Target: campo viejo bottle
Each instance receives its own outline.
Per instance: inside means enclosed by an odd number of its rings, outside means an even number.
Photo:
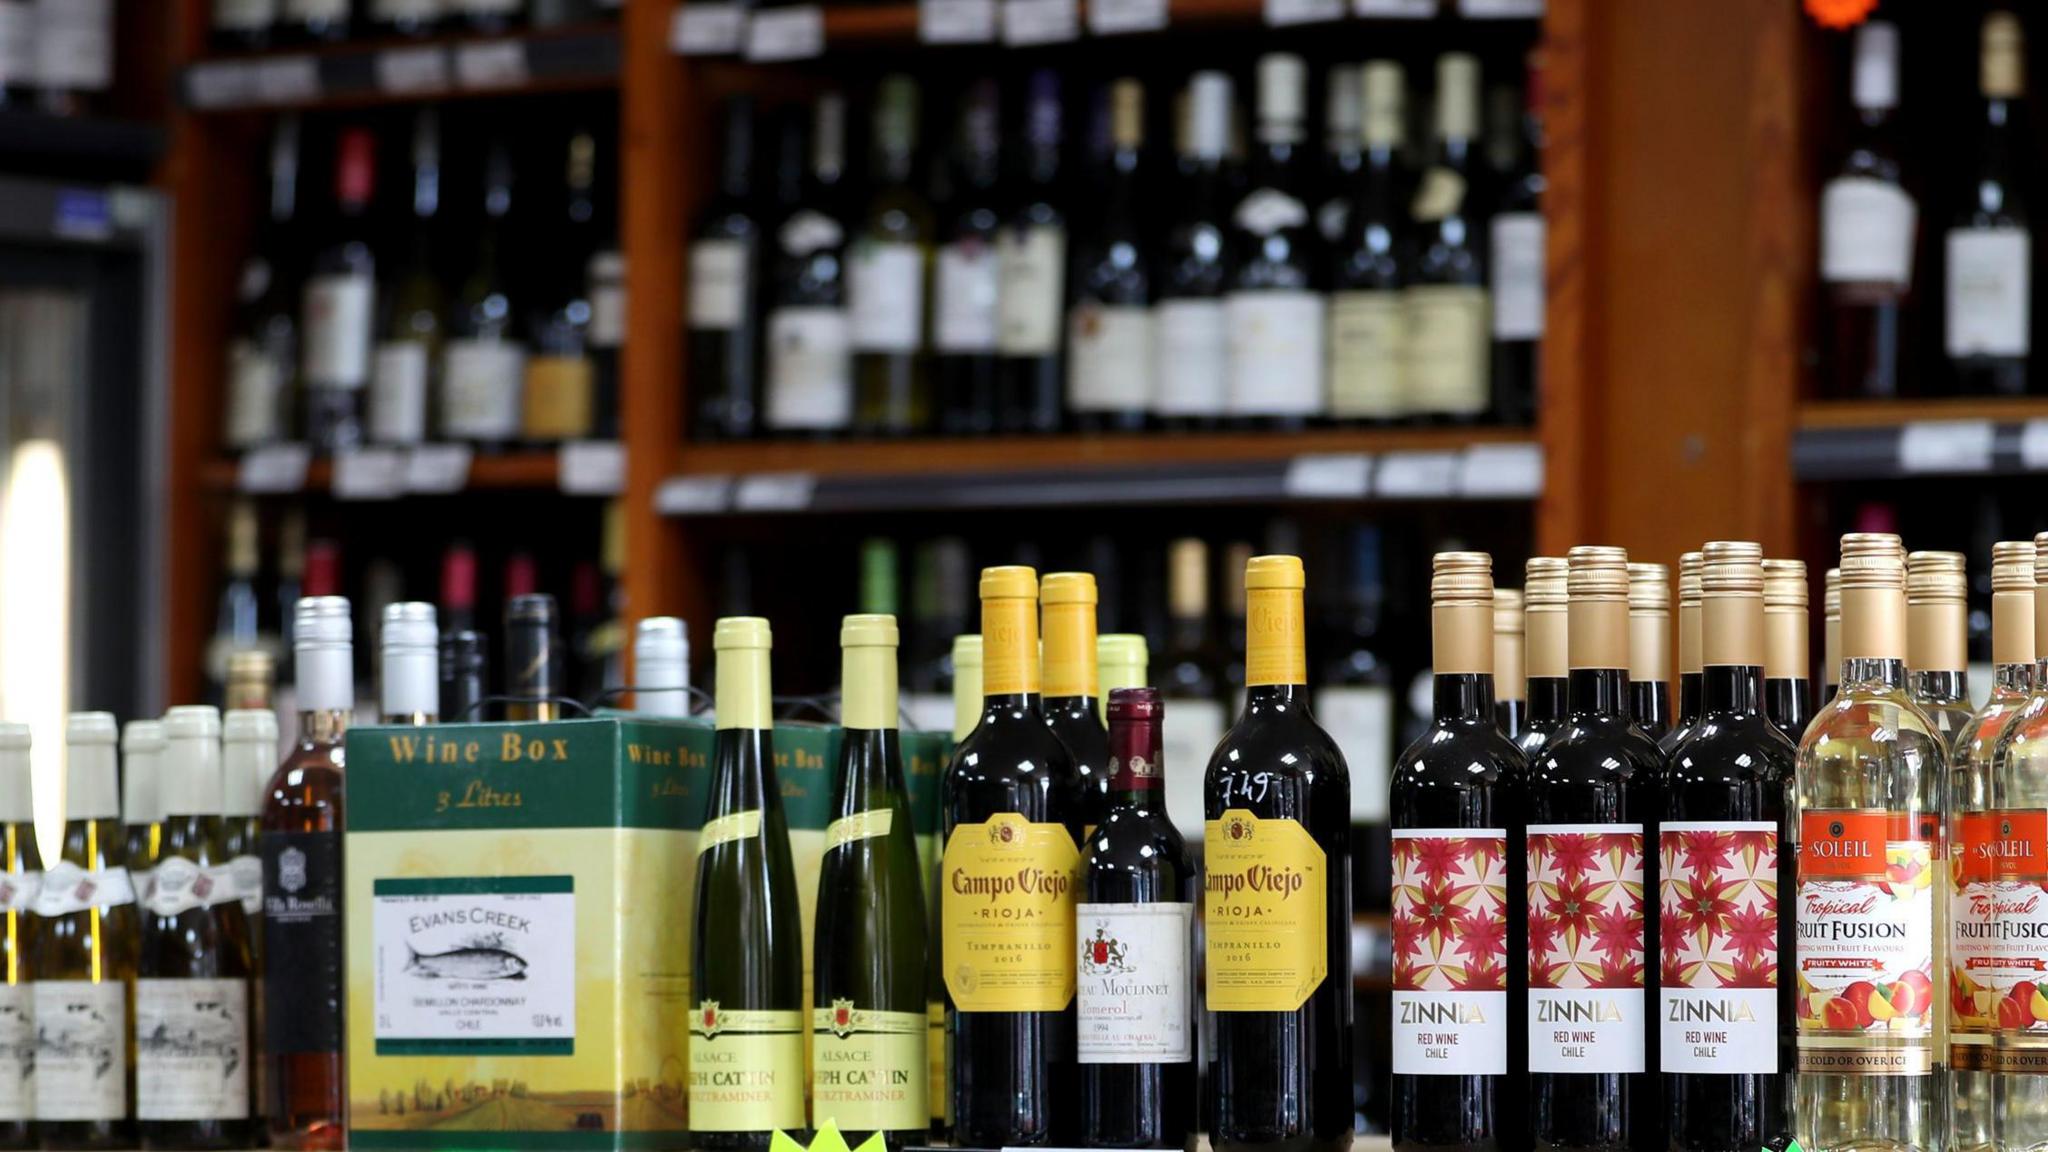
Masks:
[[[980,721],[955,751],[943,784],[944,851],[940,871],[942,949],[951,1033],[954,1142],[964,1148],[1077,1144],[1080,1114],[1075,1042],[1076,934],[1081,806],[1079,781],[1072,757],[1044,723],[1039,697],[1037,573],[1027,566],[986,568],[981,575],[983,709]]]
[[[1205,984],[1212,1029],[1208,1098],[1213,1148],[1344,1149],[1352,1142],[1353,997],[1350,974],[1350,781],[1343,754],[1309,715],[1304,636],[1304,571],[1298,556],[1256,556],[1246,565],[1246,709],[1212,754],[1205,777]]]
[[[1496,1152],[1514,1146],[1523,1122],[1519,1089],[1524,1061],[1526,974],[1520,962],[1527,922],[1523,824],[1526,763],[1518,747],[1496,726],[1493,693],[1497,606],[1489,556],[1481,552],[1448,552],[1435,555],[1431,583],[1434,715],[1429,728],[1397,759],[1391,784],[1392,930],[1397,942],[1393,976],[1392,1133],[1395,1148]]]
[[[691,1141],[696,1147],[726,1152],[766,1150],[776,1129],[801,1139],[805,1125],[805,1036],[801,924],[787,822],[773,764],[769,621],[755,617],[727,617],[714,624],[716,734],[711,786],[699,839],[691,940],[692,1009],[688,1095]]]
[[[1043,703],[1047,724],[1072,756],[1081,786],[1083,838],[1106,817],[1111,801],[1108,735],[1098,701],[1102,694],[1098,665],[1097,582],[1093,574],[1078,572],[1049,573],[1042,579],[1041,598],[1043,617]]]

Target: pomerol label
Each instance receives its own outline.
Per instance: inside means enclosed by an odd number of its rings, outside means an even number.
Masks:
[[[1766,1074],[1778,1072],[1778,825],[1765,821],[1665,821],[1660,828],[1660,1050],[1665,1073]]]
[[[1950,911],[1951,1063],[1958,1068],[2037,1072],[2048,1069],[2048,1047],[2029,1051],[2026,1042],[2007,1050],[1992,1050],[1992,1032],[2038,1045],[2048,1041],[2048,915],[2048,810],[1974,811],[1958,816],[1958,836],[1951,849],[1953,887]]]
[[[1529,953],[1529,1055],[1531,1072],[1633,1073],[1645,1070],[1645,881],[1644,834],[1641,825],[1595,824],[1532,824],[1528,829]]]
[[[1193,1059],[1192,950],[1194,907],[1191,903],[1156,902],[1148,903],[1084,903],[1077,906],[1079,933],[1077,1016],[1079,1061],[1084,1064],[1185,1062]]]
[[[1393,1072],[1398,1075],[1505,1075],[1508,1041],[1507,996],[1507,842],[1505,829],[1397,829],[1392,832],[1393,1036]]]
[[[1923,1075],[1931,1070],[1934,930],[1932,886],[1939,819],[1936,815],[1821,809],[1802,812],[1797,908],[1797,1036],[1799,1071],[1885,1075]]]

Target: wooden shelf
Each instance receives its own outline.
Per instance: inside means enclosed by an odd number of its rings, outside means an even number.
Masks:
[[[349,42],[252,54],[217,54],[194,62],[181,72],[180,94],[188,108],[203,113],[264,109],[310,109],[356,107],[468,96],[497,96],[615,88],[619,84],[621,40],[617,26],[596,24],[493,37],[447,37]]]
[[[885,4],[833,4],[824,6],[822,12],[825,45],[828,52],[837,47],[915,45],[919,43],[919,6],[915,3],[889,3]],[[1168,30],[1193,27],[1229,27],[1266,28],[1264,0],[1168,0]],[[1424,18],[1364,17],[1365,22],[1423,27],[1450,21],[1495,24],[1533,23],[1526,18],[1480,19],[1458,16],[1451,0],[1446,0],[1439,15]],[[1087,29],[1087,0],[1077,0],[1077,28]],[[1344,17],[1324,23],[1328,26],[1358,22],[1346,3]]]
[[[1800,405],[1797,424],[1800,429],[1893,428],[1915,423],[1958,420],[1988,420],[1997,423],[2019,423],[2035,419],[2048,419],[2048,397],[1962,397],[1931,399],[1814,401]]]
[[[0,110],[0,168],[36,172],[38,176],[102,176],[110,178],[138,179],[145,176],[164,150],[165,133],[161,126],[150,123],[97,118],[61,117],[30,111]]]
[[[1809,482],[1900,480],[1909,477],[2030,474],[2048,470],[2048,397],[1987,397],[1877,401],[1810,402],[1799,408],[1792,446],[1793,472],[1797,480]]]

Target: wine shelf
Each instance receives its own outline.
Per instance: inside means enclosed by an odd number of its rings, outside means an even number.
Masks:
[[[1800,481],[1864,481],[1926,476],[2008,475],[2048,472],[2048,398],[2012,398],[1815,402],[1801,406],[1793,441],[1793,472]]]
[[[311,459],[300,445],[284,445],[258,449],[240,459],[218,458],[207,465],[202,478],[208,490],[272,496],[309,492],[330,493],[337,499],[373,500],[482,491],[558,491],[571,495],[603,497],[617,495],[623,485],[623,454],[617,442],[579,442],[554,450],[527,450],[497,454],[477,454],[462,446],[432,445],[417,451],[371,448],[346,457]]]
[[[62,117],[29,111],[0,110],[0,167],[18,171],[35,171],[45,175],[86,176],[137,179],[145,176],[164,150],[166,132],[157,124],[113,119]]]

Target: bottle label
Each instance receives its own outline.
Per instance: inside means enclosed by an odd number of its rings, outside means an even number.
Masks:
[[[1960,228],[1949,231],[1946,242],[1946,352],[1951,357],[1986,356],[2025,356],[2029,353],[2031,245],[2029,232],[2021,228]]]
[[[374,881],[371,925],[374,972],[374,1034],[377,1055],[568,1055],[574,1052],[577,1017],[576,918],[572,876],[381,879]],[[266,943],[275,939],[272,916],[266,917]],[[266,953],[266,967],[278,971],[276,955]]]
[[[525,368],[523,428],[526,439],[546,441],[577,439],[588,435],[593,424],[594,378],[592,361],[580,355],[541,355],[528,358]]]
[[[1821,206],[1821,279],[1826,282],[1873,283],[1905,287],[1910,283],[1917,216],[1917,205],[1897,184],[1869,177],[1842,177],[1830,181],[1823,190]]]
[[[766,418],[770,427],[797,429],[840,429],[851,421],[853,389],[850,336],[847,313],[839,307],[802,306],[778,308],[770,314],[768,325],[768,392]]]
[[[997,318],[1000,284],[994,247],[979,237],[967,237],[941,247],[937,257],[934,332],[935,347],[942,353],[967,354],[994,352],[997,344]]]
[[[820,212],[806,209],[792,214],[778,230],[777,237],[782,251],[788,255],[801,258],[822,250],[839,247],[845,240],[844,229],[838,221]]]
[[[1065,281],[1066,231],[1058,226],[1037,226],[1022,229],[1006,227],[998,235],[996,250],[999,279],[997,339],[997,353],[1012,357],[1041,357],[1058,352]]]
[[[761,809],[750,809],[724,815],[708,820],[699,833],[697,851],[700,856],[722,845],[748,839],[760,838],[763,824],[763,815]]]
[[[255,855],[241,855],[230,859],[227,869],[246,915],[252,916],[261,915],[264,901],[264,872],[262,859]]]
[[[731,239],[704,239],[691,244],[688,262],[688,326],[695,330],[737,331],[743,322],[750,285],[748,261],[750,246],[746,241]]]
[[[1406,362],[1403,380],[1410,393],[1404,407],[1413,412],[1468,415],[1484,411],[1489,400],[1487,319],[1488,301],[1484,288],[1467,285],[1417,285],[1403,291]]]
[[[1155,391],[1155,409],[1161,416],[1211,418],[1223,416],[1228,400],[1228,325],[1221,299],[1190,298],[1161,301],[1155,308],[1157,348],[1155,363],[1158,385]]]
[[[246,448],[281,440],[282,391],[285,385],[285,370],[264,347],[245,339],[232,341],[228,349],[228,410],[226,440],[231,447]]]
[[[949,835],[942,860],[940,916],[946,982],[957,1010],[965,1012],[1049,1012],[1065,1010],[1075,995],[1075,907],[1079,884],[1079,850],[1064,824],[1033,823],[1018,813],[995,813],[982,823],[956,825]]]
[[[705,999],[692,1012],[688,1049],[690,1065],[688,1096],[690,1128],[696,1131],[728,1132],[801,1129],[805,1122],[805,1064],[803,1012],[796,1010],[729,1010],[715,1000]]]
[[[1078,1057],[1082,1064],[1186,1063],[1194,1058],[1192,954],[1193,903],[1157,902],[1153,903],[1082,903],[1077,906],[1079,936],[1077,1005]]]
[[[0,984],[0,1121],[25,1121],[34,1118],[33,1106],[36,1094],[36,1033],[33,986],[26,982]]]
[[[1314,693],[1313,715],[1342,752],[1351,777],[1351,823],[1356,824],[1386,824],[1389,817],[1390,766],[1393,749],[1392,691],[1386,685],[1328,686]]]
[[[1167,767],[1165,787],[1167,808],[1185,841],[1200,842],[1205,836],[1204,776],[1207,765],[1230,725],[1223,704],[1208,698],[1169,697],[1166,701],[1173,722],[1162,726],[1162,754]]]
[[[1073,410],[1104,412],[1146,411],[1152,404],[1154,340],[1150,310],[1142,305],[1078,304],[1069,319],[1069,405]]]
[[[524,346],[504,339],[466,339],[448,341],[444,348],[442,429],[450,437],[492,441],[512,440],[519,435],[521,416],[521,385],[524,373]]]
[[[245,1119],[249,1111],[248,1069],[249,1059],[248,982],[244,979],[142,979],[136,979],[136,1116],[143,1121],[168,1120]]]
[[[141,901],[151,914],[168,918],[196,909],[240,901],[242,894],[232,869],[226,865],[202,867],[183,857],[171,856],[159,861],[153,870]]]
[[[811,1091],[814,1127],[830,1119],[843,1131],[880,1131],[925,1130],[929,1124],[927,1041],[927,1013],[876,1011],[859,1008],[851,999],[834,999],[828,1007],[815,1008],[812,1014]]]
[[[136,893],[128,869],[118,866],[96,871],[86,870],[71,862],[59,860],[43,874],[30,911],[42,917],[56,917],[95,908],[109,908],[135,903]]]
[[[307,281],[303,294],[304,322],[302,369],[307,386],[334,389],[360,389],[366,384],[370,373],[374,303],[374,280],[365,273],[315,276]]]
[[[921,348],[924,319],[924,266],[922,250],[913,243],[864,239],[854,244],[848,268],[848,299],[853,346],[858,352],[911,353]]]
[[[40,891],[44,881],[44,874],[36,871],[0,873],[0,908],[10,913],[28,913],[38,901]]]
[[[84,980],[37,980],[32,986],[36,1037],[35,1116],[45,1121],[118,1120],[127,1118],[128,1044],[126,986],[117,978],[97,982]]]
[[[112,86],[114,56],[113,33],[113,0],[38,0],[35,13],[38,82],[46,88],[100,91]]]
[[[1277,189],[1259,188],[1246,195],[1233,213],[1233,220],[1238,228],[1254,236],[1266,237],[1286,229],[1300,228],[1309,224],[1309,213],[1302,201]]]
[[[263,984],[266,1050],[277,1052],[339,1052],[342,1045],[343,1002],[341,925],[342,837],[334,832],[264,832],[259,843],[260,869],[272,881],[264,892],[261,925],[266,974]]]
[[[267,32],[276,17],[277,0],[212,0],[212,24],[218,30],[239,32],[258,31]],[[380,0],[381,5],[391,0]]]
[[[894,824],[894,810],[889,807],[862,811],[833,819],[825,830],[824,852],[828,852],[845,845],[888,836]]]
[[[1798,1071],[1872,1075],[1924,1075],[1932,1070],[1934,917],[1933,912],[1934,846],[1938,833],[1939,815],[1820,809],[1801,813],[1796,957],[1799,982],[1797,1008]]]
[[[1951,974],[1950,1065],[1959,1069],[2025,1073],[2048,1072],[2048,962],[2042,958],[2043,941],[2048,941],[2048,831],[2048,811],[2007,809],[1958,814],[1958,838],[1951,847],[1954,888],[1950,904]],[[2020,1042],[1993,1051],[1992,1034]]]
[[[1401,293],[1391,290],[1336,292],[1330,300],[1330,367],[1331,415],[1345,418],[1391,417],[1401,415],[1404,396],[1404,318]]]
[[[1505,1075],[1508,1049],[1507,843],[1504,829],[1396,829],[1392,831],[1393,1030],[1393,1072],[1398,1075]]]
[[[1666,821],[1660,825],[1660,1053],[1666,1073],[1769,1074],[1779,1072],[1778,981],[1779,947],[1777,825],[1771,822],[1732,821],[1710,822]]]
[[[1262,819],[1247,809],[1233,808],[1205,824],[1206,1004],[1211,1012],[1290,1012],[1300,1008],[1327,976],[1327,857],[1302,824],[1292,819]]]
[[[623,255],[616,251],[601,251],[592,255],[587,266],[586,275],[590,306],[590,318],[586,334],[589,346],[594,349],[616,349],[624,343],[626,322],[626,302],[625,269]]]
[[[1531,824],[1528,829],[1529,957],[1529,1065],[1532,1072],[1585,1073],[1631,1073],[1645,1070],[1645,883],[1644,832],[1640,825],[1598,824]]]
[[[424,342],[413,340],[396,340],[381,343],[376,350],[368,400],[368,433],[373,442],[387,444],[413,444],[423,442],[426,436],[429,365],[429,348]]]
[[[1418,222],[1433,223],[1445,219],[1461,211],[1468,188],[1466,180],[1457,170],[1443,166],[1433,166],[1423,173],[1411,204],[1411,213]]]
[[[1225,324],[1228,341],[1228,409],[1232,414],[1256,416],[1310,416],[1323,410],[1323,391],[1325,302],[1319,294],[1305,290],[1236,291],[1225,298]]]
[[[1491,225],[1491,281],[1493,296],[1493,337],[1503,341],[1536,341],[1543,336],[1545,324],[1545,221],[1539,212],[1514,212],[1495,215]]]

